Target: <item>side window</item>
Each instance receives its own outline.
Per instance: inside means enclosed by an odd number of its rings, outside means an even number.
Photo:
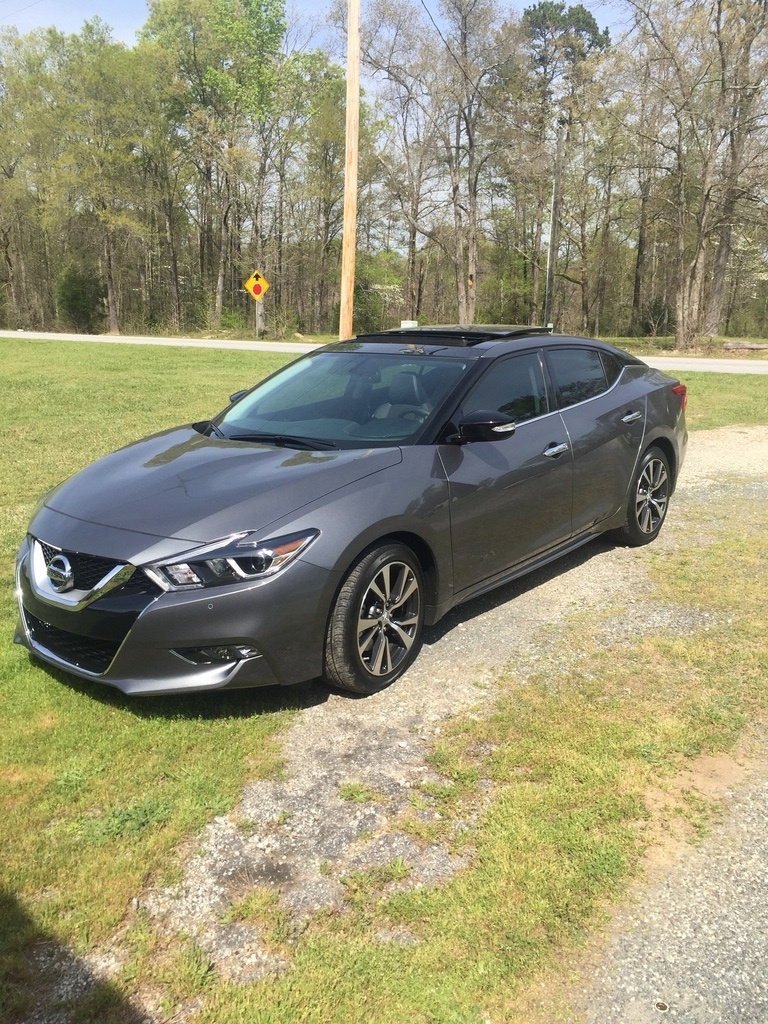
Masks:
[[[609,389],[618,379],[625,365],[617,357],[610,353],[602,352],[601,357]]]
[[[600,353],[596,350],[581,347],[570,349],[554,349],[547,352],[559,407],[563,408],[597,396],[607,390],[608,384]]]
[[[486,373],[467,396],[461,408],[461,416],[481,410],[505,413],[518,423],[549,412],[545,382],[538,352],[528,352],[494,362]]]

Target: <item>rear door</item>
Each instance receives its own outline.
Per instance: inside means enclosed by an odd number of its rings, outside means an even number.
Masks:
[[[573,458],[573,533],[577,535],[615,514],[622,507],[641,449],[645,432],[647,387],[638,369],[625,365],[611,353],[585,346],[565,346],[546,350],[546,357],[562,419],[567,430]]]

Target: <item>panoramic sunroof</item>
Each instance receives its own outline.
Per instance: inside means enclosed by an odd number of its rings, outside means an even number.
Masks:
[[[357,340],[376,342],[400,342],[409,337],[417,338],[421,342],[451,346],[466,347],[493,340],[505,340],[510,338],[534,335],[551,334],[552,328],[535,326],[515,325],[430,325],[430,326],[394,329],[373,334],[359,335]]]

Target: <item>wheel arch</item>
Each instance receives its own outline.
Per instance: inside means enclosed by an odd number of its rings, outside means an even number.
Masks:
[[[336,600],[345,580],[355,565],[369,552],[388,543],[401,543],[411,551],[418,561],[422,573],[425,591],[425,623],[432,625],[437,618],[437,606],[439,602],[439,577],[436,557],[429,543],[417,533],[406,530],[391,530],[373,539],[367,538],[365,543],[349,552],[345,569],[341,572],[330,607],[329,616],[332,615]]]
[[[679,464],[677,452],[674,445],[670,439],[662,435],[651,440],[647,443],[640,457],[640,463],[651,448],[655,447],[660,449],[668,460],[673,491],[676,485]]]

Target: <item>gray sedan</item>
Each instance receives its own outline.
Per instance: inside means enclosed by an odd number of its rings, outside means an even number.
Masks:
[[[16,563],[20,618],[15,639],[45,663],[138,694],[293,683],[322,676],[331,684],[367,695],[393,683],[418,655],[424,624],[434,624],[454,606],[553,560],[607,531],[630,546],[651,542],[661,529],[686,448],[685,386],[616,348],[587,339],[553,335],[538,327],[415,328],[360,337],[308,354],[241,395],[215,418],[159,433],[106,456],[45,495],[36,509]]]

